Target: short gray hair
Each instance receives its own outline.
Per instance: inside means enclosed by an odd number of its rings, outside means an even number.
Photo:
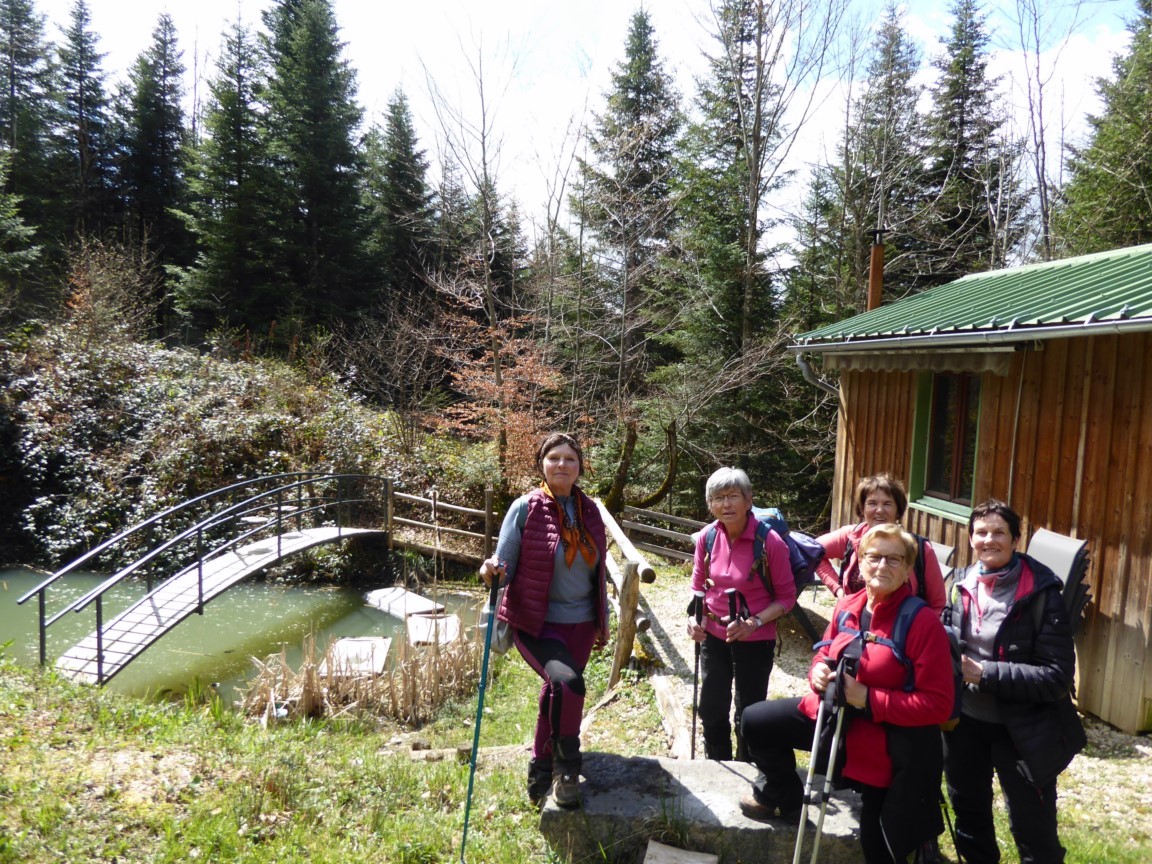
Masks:
[[[752,497],[752,487],[749,477],[744,470],[733,467],[724,467],[717,470],[708,478],[705,491],[706,501],[710,503],[719,493],[731,489],[735,489],[747,496]]]

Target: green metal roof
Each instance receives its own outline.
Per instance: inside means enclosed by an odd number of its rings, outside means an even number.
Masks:
[[[1113,332],[1152,330],[1152,244],[1061,260],[975,274],[798,336],[789,350],[831,352],[957,347]]]

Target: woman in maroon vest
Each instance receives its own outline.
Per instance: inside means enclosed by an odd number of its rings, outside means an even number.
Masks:
[[[543,484],[515,501],[506,513],[494,557],[483,562],[479,573],[487,585],[496,574],[507,587],[496,617],[512,626],[516,648],[542,680],[536,729],[528,775],[528,794],[534,804],[542,804],[550,788],[558,805],[572,808],[580,805],[579,776],[581,768],[580,731],[585,694],[583,672],[593,648],[607,643],[606,540],[604,524],[596,504],[575,485],[583,472],[583,455],[579,443],[569,434],[552,433],[537,450],[537,466],[544,479]]]

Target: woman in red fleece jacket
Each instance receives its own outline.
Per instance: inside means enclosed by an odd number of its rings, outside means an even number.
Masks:
[[[911,689],[907,689],[910,670],[887,645],[871,640],[863,641],[856,673],[843,675],[843,694],[848,704],[844,733],[846,743],[842,777],[861,792],[860,835],[866,863],[902,861],[917,845],[939,833],[942,757],[939,724],[950,718],[954,696],[950,648],[943,626],[930,607],[922,606],[909,627],[903,650],[911,664]],[[908,583],[917,549],[916,539],[893,523],[872,528],[861,540],[859,558],[865,589],[840,600],[809,672],[811,690],[805,697],[761,702],[744,710],[742,734],[753,760],[763,775],[740,803],[743,813],[755,819],[773,818],[778,809],[783,819],[796,821],[801,811],[804,787],[796,769],[794,749],[811,749],[820,701],[844,652],[865,632],[889,638],[902,602],[913,596]]]

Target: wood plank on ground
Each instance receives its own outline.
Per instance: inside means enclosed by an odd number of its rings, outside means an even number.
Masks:
[[[411,615],[443,612],[445,607],[430,599],[406,590],[402,587],[393,587],[378,589],[369,592],[365,595],[365,599],[368,604],[392,616],[402,620]]]
[[[392,639],[385,637],[346,637],[338,639],[331,644],[319,669],[319,675],[327,677],[345,678],[380,675],[384,670]]]
[[[643,864],[718,864],[719,856],[715,854],[690,851],[666,845],[654,840],[649,839]]]
[[[432,613],[430,614],[411,614],[405,619],[409,644],[416,645],[447,644],[456,640],[460,636],[461,623],[459,617],[453,614]]]

